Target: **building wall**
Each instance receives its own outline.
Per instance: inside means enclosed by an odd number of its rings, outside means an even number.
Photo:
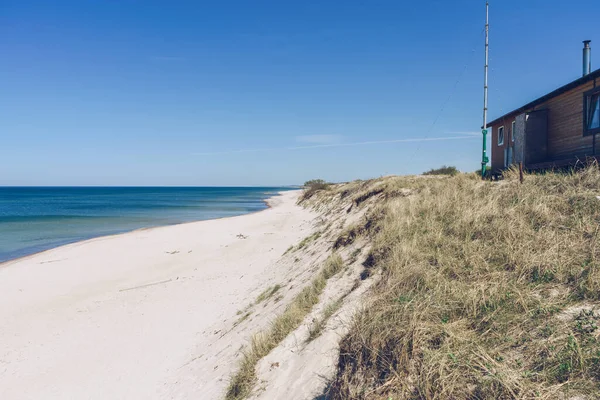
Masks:
[[[498,128],[502,125],[498,124],[494,125],[488,127],[488,131],[491,131],[490,151],[491,155],[491,166],[492,172],[495,172],[503,167],[503,151],[505,146],[497,146],[498,136]]]
[[[516,120],[517,114],[513,114],[505,117],[503,121],[487,128],[491,130],[491,164],[492,172],[496,172],[504,167],[504,156],[505,148],[513,146],[512,137],[513,134],[512,129],[512,122]],[[498,146],[498,129],[502,126],[504,126],[504,143],[502,146]]]
[[[524,113],[519,115],[515,117],[516,122],[515,131],[511,133],[515,139],[514,150],[515,157],[514,158],[515,163],[524,162],[525,148],[525,140],[526,118],[526,114]]]
[[[538,110],[548,109],[548,161],[557,161],[577,157],[584,158],[593,154],[592,144],[593,136],[583,136],[583,109],[584,93],[600,84],[600,80],[597,82],[591,81],[540,104],[531,109],[525,110],[525,113]],[[496,171],[504,167],[504,149],[511,144],[510,139],[512,134],[511,129],[512,121],[518,121],[515,136],[516,141],[520,141],[519,132],[519,122],[518,117],[522,112],[505,116],[502,120],[489,128],[492,132],[491,147],[492,170]],[[502,146],[497,146],[498,130],[500,126],[505,126],[505,140]],[[600,135],[596,137],[596,154],[600,155]],[[515,149],[515,162],[517,162],[519,144]]]
[[[592,136],[583,136],[583,110],[584,92],[594,88],[594,83],[593,81],[566,92],[535,107],[534,110],[548,109],[548,155],[549,161],[559,160],[578,156],[581,157],[592,154]]]

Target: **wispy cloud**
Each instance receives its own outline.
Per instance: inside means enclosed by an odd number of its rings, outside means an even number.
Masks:
[[[482,135],[481,131],[456,131],[452,132],[445,132],[446,134],[459,135],[482,136],[480,135]]]
[[[322,135],[314,135],[296,136],[295,139],[298,142],[302,143],[325,144],[336,144],[342,142],[342,135],[328,134],[324,134]]]
[[[413,138],[373,141],[368,141],[345,143],[315,144],[315,145],[298,146],[274,148],[265,148],[243,149],[193,153],[193,155],[199,156],[222,155],[228,154],[251,153],[275,151],[282,151],[297,150],[321,148],[346,147],[357,146],[385,144],[402,143],[427,142],[453,140],[472,140],[476,138],[475,136],[471,135],[465,136],[452,136],[442,137],[420,138]]]

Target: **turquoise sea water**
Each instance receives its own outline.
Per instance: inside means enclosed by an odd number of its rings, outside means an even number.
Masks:
[[[50,187],[0,187],[0,262],[31,254],[65,244],[100,236],[124,232],[146,227],[151,227],[246,214],[266,208],[265,199],[286,188],[254,187]]]

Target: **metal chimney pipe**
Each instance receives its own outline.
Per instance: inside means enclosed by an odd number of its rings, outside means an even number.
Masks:
[[[584,45],[583,52],[583,76],[585,76],[591,73],[591,49],[590,44],[591,40],[587,40],[583,41]]]

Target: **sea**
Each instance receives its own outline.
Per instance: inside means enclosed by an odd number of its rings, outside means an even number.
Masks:
[[[137,229],[241,215],[267,209],[265,200],[278,192],[291,189],[276,187],[0,187],[0,263],[66,244],[101,236],[121,233]]]

